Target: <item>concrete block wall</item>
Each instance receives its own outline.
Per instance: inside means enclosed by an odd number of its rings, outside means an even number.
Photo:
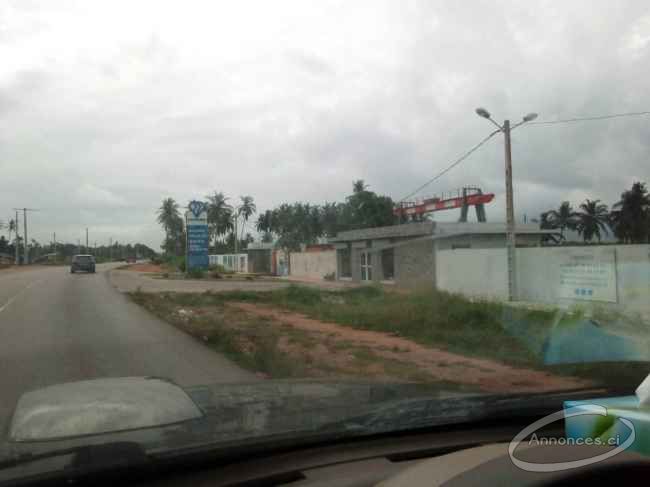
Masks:
[[[322,279],[326,275],[336,273],[337,268],[336,255],[336,251],[332,250],[331,251],[311,252],[292,252],[290,256],[291,262],[290,268],[291,270],[291,276],[312,279]]]
[[[650,245],[629,245],[599,246],[595,245],[580,247],[561,246],[554,247],[518,248],[516,252],[517,264],[517,294],[519,300],[568,306],[577,304],[588,307],[597,305],[618,306],[623,310],[650,314]],[[488,248],[484,249],[467,249],[441,250],[436,252],[436,285],[439,289],[474,296],[501,299],[507,299],[507,262],[506,249]],[[614,298],[607,301],[569,298],[561,294],[561,266],[566,263],[568,256],[576,254],[591,255],[597,263],[600,259],[614,269],[616,286]]]
[[[433,248],[433,240],[422,240],[409,244],[395,247],[394,251],[395,265],[394,263],[395,279],[396,285],[403,287],[417,287],[423,285],[433,285],[435,281],[436,271]]]
[[[438,289],[464,294],[470,296],[498,299],[506,299],[508,295],[507,262],[506,248],[491,248],[489,249],[467,249],[441,250],[436,253],[436,285]]]

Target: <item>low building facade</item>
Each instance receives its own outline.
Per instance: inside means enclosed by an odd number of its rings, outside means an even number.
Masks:
[[[422,285],[436,285],[436,251],[451,249],[488,248],[504,248],[506,244],[506,227],[504,223],[434,222],[419,222],[399,225],[363,229],[341,232],[329,242],[336,248],[336,279],[341,280],[350,280],[354,282],[373,282],[397,285],[403,287],[416,287]],[[543,238],[556,232],[540,229],[535,223],[516,226],[516,242],[518,247],[529,247],[540,246]]]

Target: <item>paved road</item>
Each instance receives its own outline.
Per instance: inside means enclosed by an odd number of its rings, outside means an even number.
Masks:
[[[4,428],[18,397],[25,391],[61,382],[104,377],[151,375],[168,377],[182,385],[194,385],[221,382],[253,381],[255,377],[184,333],[150,315],[114,289],[109,282],[107,272],[111,265],[98,265],[97,274],[70,274],[67,268],[40,268],[16,271],[0,271],[0,428]]]

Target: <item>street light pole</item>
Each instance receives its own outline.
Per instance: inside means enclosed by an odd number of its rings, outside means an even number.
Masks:
[[[503,126],[505,153],[505,168],[506,190],[506,246],[507,250],[508,276],[508,297],[510,302],[516,300],[517,292],[517,285],[516,278],[517,274],[516,263],[516,240],[514,214],[512,171],[511,134],[510,120],[505,120]]]
[[[512,167],[511,131],[523,124],[533,120],[537,117],[537,113],[530,113],[524,116],[522,121],[511,127],[510,120],[505,120],[502,126],[493,120],[489,112],[483,108],[479,108],[475,110],[479,116],[488,120],[499,128],[504,135],[505,161],[506,203],[506,239],[507,261],[508,287],[508,301],[515,301],[517,298],[517,283],[516,278],[517,274],[516,249],[516,237],[514,213]]]

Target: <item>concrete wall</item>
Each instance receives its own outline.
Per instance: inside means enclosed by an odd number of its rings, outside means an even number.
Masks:
[[[440,250],[436,252],[436,285],[438,289],[466,294],[464,295],[501,299],[507,298],[508,292],[507,269],[507,261],[506,248]]]
[[[290,268],[291,270],[291,276],[313,279],[321,279],[327,274],[331,274],[336,273],[336,253],[333,249],[329,251],[311,252],[292,252],[290,256],[291,262]]]
[[[414,243],[395,247],[394,252],[395,263],[394,267],[395,275],[395,283],[402,287],[415,287],[423,285],[433,285],[436,273],[436,268],[434,259],[433,244],[433,240],[421,240]]]
[[[517,249],[517,287],[519,300],[564,305],[617,305],[626,310],[650,313],[650,245],[593,246],[580,247],[545,247]],[[436,284],[439,289],[463,293],[467,295],[503,299],[507,298],[507,271],[506,250],[502,248],[441,250],[436,253]],[[573,284],[567,280],[562,270],[583,258],[588,260],[582,279],[588,283],[594,272],[594,279],[601,279],[601,283],[596,282],[594,294],[572,297],[570,292]],[[589,284],[575,284],[576,292],[583,286],[589,288]],[[604,273],[599,277],[598,272]]]
[[[506,244],[506,239],[504,234],[478,234],[474,235],[464,235],[441,239],[436,239],[437,250],[458,249],[459,247],[478,248],[504,248]],[[541,242],[541,235],[521,234],[516,237],[517,246],[539,246]]]

